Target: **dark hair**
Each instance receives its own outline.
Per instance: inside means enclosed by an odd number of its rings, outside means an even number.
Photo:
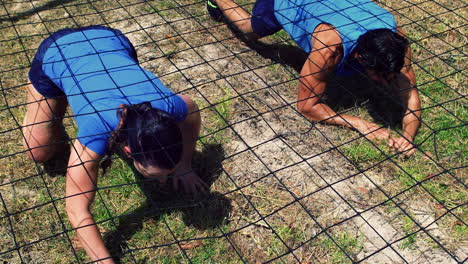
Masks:
[[[182,134],[175,120],[168,113],[152,107],[148,101],[140,104],[130,105],[122,105],[117,114],[121,121],[109,140],[109,151],[101,164],[104,171],[110,166],[110,157],[114,152],[118,146],[129,146],[133,159],[144,166],[152,165],[165,169],[172,169],[181,160],[183,148],[182,143]]]
[[[357,44],[354,50],[360,57],[360,62],[363,67],[374,70],[377,72],[382,73],[398,72],[403,68],[405,55],[409,45],[408,40],[402,36],[388,29],[377,29],[375,30],[371,30],[360,36],[357,41]]]

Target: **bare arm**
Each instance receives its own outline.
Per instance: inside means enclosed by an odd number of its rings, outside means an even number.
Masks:
[[[189,97],[184,95],[180,95],[187,105],[188,109],[188,114],[185,120],[180,123],[180,128],[182,133],[183,141],[183,154],[180,166],[180,168],[191,169],[191,162],[196,143],[199,133],[201,124],[201,120],[200,113],[198,107]]]
[[[388,138],[389,134],[385,129],[379,128],[376,124],[366,121],[354,116],[342,114],[339,115],[327,105],[321,101],[321,97],[326,89],[329,73],[335,69],[342,56],[337,56],[337,51],[341,46],[341,39],[336,31],[329,25],[322,24],[317,27],[313,35],[312,42],[312,50],[301,71],[300,75],[298,99],[298,108],[305,116],[314,121],[322,121],[328,124],[338,125],[355,129],[366,135],[368,139],[381,138]]]
[[[94,199],[98,172],[98,167],[100,156],[84,146],[76,139],[69,161],[69,168],[67,172],[66,181],[66,210],[71,224],[76,230],[77,235],[88,256],[94,261],[101,264],[109,264],[114,263],[103,241],[99,230],[94,221],[89,209],[91,204]]]
[[[419,95],[416,86],[417,85],[414,71],[411,65],[411,50],[409,47],[405,56],[405,64],[401,71],[401,72],[397,79],[397,83],[398,87],[402,93],[402,102],[406,109],[402,122],[402,137],[389,140],[389,146],[393,147],[399,151],[403,152],[409,150],[405,155],[410,156],[417,150],[412,148],[412,143],[420,126],[421,120],[421,105]],[[405,36],[401,29],[397,29],[400,35]]]
[[[176,177],[180,178],[173,181],[177,189],[178,180],[182,181],[185,191],[195,193],[199,189],[201,190],[205,187],[203,182],[199,178],[192,170],[192,159],[196,144],[196,141],[199,135],[201,124],[201,117],[197,104],[187,96],[179,94],[188,106],[188,114],[185,120],[178,125],[181,130],[183,141],[183,153],[181,161],[175,173]]]

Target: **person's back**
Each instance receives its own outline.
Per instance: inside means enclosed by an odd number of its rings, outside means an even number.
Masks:
[[[116,110],[123,104],[127,105],[138,104],[146,101],[151,102],[153,107],[172,114],[177,121],[185,118],[186,112],[185,105],[181,99],[163,85],[155,75],[139,66],[134,50],[127,38],[120,32],[103,27],[96,26],[77,30],[70,29],[50,44],[42,59],[42,70],[67,97],[68,102],[72,109],[79,129],[77,136],[83,144],[99,154],[104,155],[110,133],[117,127],[118,121]]]
[[[311,37],[317,26],[321,24],[328,24],[332,26],[337,30],[342,41],[343,53],[341,62],[337,69],[338,71],[342,70],[343,65],[355,47],[359,37],[372,30],[379,29],[388,29],[396,32],[396,23],[392,14],[369,0],[350,0],[344,1],[322,0],[315,1],[305,0],[274,0],[274,13],[276,18],[285,30],[298,45],[308,53],[311,53]]]

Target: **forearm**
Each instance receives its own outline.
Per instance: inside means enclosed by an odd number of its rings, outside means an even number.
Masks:
[[[402,122],[402,129],[403,135],[404,137],[413,141],[415,137],[420,126],[421,120],[421,111],[411,112],[408,111],[405,115]]]
[[[193,155],[196,145],[196,141],[198,138],[201,125],[201,119],[198,107],[193,106],[189,114],[186,119],[181,123],[180,128],[182,133],[183,143],[183,152],[181,161],[180,166],[181,169],[191,169],[191,163]]]
[[[313,83],[307,80],[302,80],[299,84],[298,108],[302,114],[304,114],[308,119],[319,122],[323,122],[327,124],[335,125],[350,128],[356,128],[364,121],[357,117],[349,115],[343,114],[338,114],[326,104],[320,101],[320,96],[317,94],[308,91],[310,90],[310,86],[314,87],[313,84],[316,87],[320,85],[326,85],[319,82]],[[307,83],[310,85],[308,86],[304,85]],[[316,90],[324,90],[324,88]]]
[[[408,71],[403,71],[398,80],[399,81],[398,85],[402,88],[403,94],[402,98],[403,102],[407,109],[404,116],[402,120],[402,124],[403,136],[411,140],[412,141],[415,137],[418,130],[420,126],[421,120],[421,104],[418,92],[416,86],[416,81],[413,69],[410,66]]]
[[[105,246],[101,236],[99,230],[94,221],[89,210],[91,204],[94,199],[97,183],[98,167],[100,156],[84,146],[76,139],[70,157],[66,180],[66,211],[72,226],[76,229],[77,235],[88,256],[94,261],[101,264],[105,264],[114,263],[108,251]]]
[[[101,236],[99,229],[95,223],[90,213],[88,212],[83,213],[78,217],[73,214],[69,212],[69,216],[70,222],[75,229],[80,242],[82,246],[85,250],[87,254],[91,259],[97,263],[102,264],[110,264],[114,263],[109,252],[106,247]]]
[[[196,140],[197,136],[196,136],[191,133],[188,135],[183,136],[183,151],[182,158],[180,164],[180,168],[183,169],[191,169],[191,163],[196,144]]]

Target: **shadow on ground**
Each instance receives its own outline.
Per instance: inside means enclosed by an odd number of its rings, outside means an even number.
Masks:
[[[231,210],[231,202],[221,194],[217,192],[209,192],[205,194],[194,197],[173,189],[171,181],[164,185],[160,185],[158,181],[145,179],[140,174],[134,170],[135,175],[138,180],[139,185],[146,197],[146,203],[141,206],[130,213],[120,217],[118,226],[115,231],[105,234],[104,239],[114,259],[117,263],[121,263],[120,260],[125,253],[126,243],[135,233],[141,230],[145,221],[151,219],[158,221],[163,215],[174,212],[182,212],[182,219],[186,225],[201,230],[211,229],[221,224]],[[221,145],[217,144],[211,144],[204,147],[202,152],[194,153],[193,164],[194,170],[210,187],[219,176],[222,170],[221,163],[224,158],[224,151]],[[132,169],[134,167],[129,164]]]

